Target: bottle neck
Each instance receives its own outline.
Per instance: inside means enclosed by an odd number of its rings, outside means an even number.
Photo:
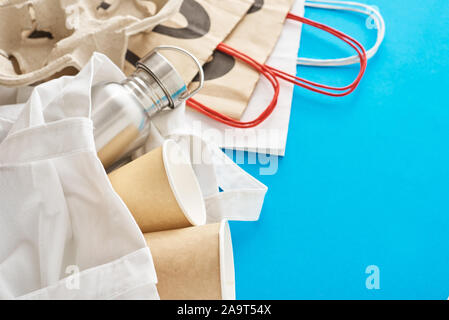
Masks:
[[[168,107],[169,103],[165,94],[161,87],[158,84],[153,77],[143,70],[137,69],[133,74],[124,80],[121,84],[136,97],[139,101],[147,116],[150,118],[161,111],[165,108]]]

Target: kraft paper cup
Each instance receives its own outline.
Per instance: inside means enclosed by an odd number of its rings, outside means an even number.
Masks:
[[[228,300],[235,299],[235,287],[234,264],[231,235],[228,223],[224,220],[220,223],[144,234],[147,244],[150,248],[155,266],[158,279],[157,287],[161,300],[215,300],[219,299]]]
[[[199,184],[188,157],[184,154],[178,144],[172,140],[166,140],[163,145],[110,173],[109,178],[113,187],[127,206],[143,233],[182,228],[205,224],[206,218],[205,204]]]

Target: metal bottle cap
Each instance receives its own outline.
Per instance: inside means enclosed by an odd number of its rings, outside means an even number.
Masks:
[[[155,48],[144,57],[137,62],[137,68],[134,74],[141,74],[143,71],[148,74],[152,78],[145,81],[156,82],[162,91],[164,96],[159,101],[157,109],[161,110],[167,107],[173,109],[175,108],[195,94],[201,89],[204,83],[204,73],[201,65],[197,58],[187,51],[181,48],[173,46],[160,46]],[[176,51],[186,55],[191,58],[198,68],[199,74],[199,84],[194,90],[188,91],[186,84],[182,78],[173,66],[164,56],[158,52],[162,50],[167,50]]]

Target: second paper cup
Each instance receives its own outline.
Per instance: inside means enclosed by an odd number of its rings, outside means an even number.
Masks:
[[[183,152],[177,143],[172,140],[166,140],[163,145],[110,173],[109,178],[114,189],[122,199],[129,209],[143,233],[181,228],[205,224],[206,219],[206,213],[204,201],[198,181],[189,159]]]
[[[229,226],[226,220],[219,223],[181,229],[143,234],[151,251],[156,270],[158,281],[157,287],[161,300],[235,300],[235,281],[232,242]]]

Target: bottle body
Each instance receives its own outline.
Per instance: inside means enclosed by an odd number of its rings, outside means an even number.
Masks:
[[[92,118],[94,129],[94,136],[97,153],[101,161],[106,168],[133,151],[142,145],[137,141],[144,141],[149,131],[150,122],[140,99],[123,84],[111,82],[112,83],[102,83],[95,85],[92,89],[92,103],[93,105]]]
[[[175,108],[202,88],[204,80],[204,74],[200,63],[193,55],[181,48],[168,46],[161,46],[154,49],[137,63],[135,72],[120,83],[114,82],[97,83],[92,89],[92,119],[94,127],[94,136],[97,154],[106,169],[121,159],[129,155],[144,144],[150,132],[151,118],[158,113],[165,109],[170,110]],[[200,76],[200,83],[194,91],[189,92],[182,78],[166,58],[159,54],[158,50],[173,50],[187,55],[194,61],[198,68]]]

